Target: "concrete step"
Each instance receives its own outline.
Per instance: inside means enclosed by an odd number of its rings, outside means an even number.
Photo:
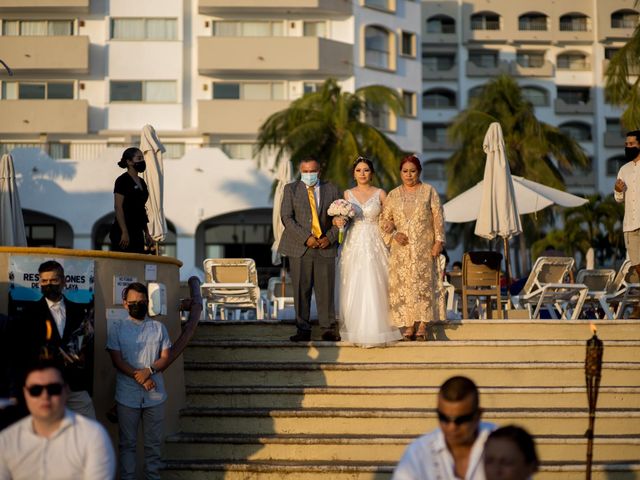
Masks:
[[[266,436],[239,434],[230,435],[184,433],[171,436],[167,440],[167,459],[192,460],[240,461],[244,460],[263,461],[324,461],[328,459],[341,462],[398,462],[407,446],[416,437],[407,435],[324,435],[320,436],[306,435],[270,435]],[[580,462],[586,457],[586,439],[582,436],[537,436],[536,441],[539,458],[547,461]],[[594,443],[594,460],[622,462],[637,460],[637,453],[640,449],[640,436],[598,436]]]
[[[253,462],[249,461],[239,462],[189,461],[168,461],[162,476],[163,480],[325,480],[390,480],[395,465],[379,462],[375,464],[355,462]],[[591,480],[631,480],[640,477],[640,462],[627,463],[597,462],[593,466]],[[585,466],[583,462],[577,462],[572,464],[566,463],[559,465],[551,463],[541,465],[540,471],[535,476],[536,480],[585,480]]]
[[[479,351],[483,362],[576,361],[585,361],[585,340],[465,340],[421,342],[401,342],[391,348],[363,348],[340,342],[314,342],[310,344],[301,344],[278,340],[227,340],[201,339],[192,341],[185,354],[185,361],[199,362],[208,361],[242,362],[246,361],[261,362],[265,361],[294,362],[324,362],[333,361],[343,363],[382,362],[448,362],[453,357],[459,362],[477,362]],[[640,340],[608,340],[604,351],[603,362],[631,362],[640,360]]]
[[[239,433],[261,435],[345,435],[384,435],[389,434],[418,436],[437,427],[437,421],[434,409],[322,409],[232,409],[210,408],[186,408],[181,412],[180,427],[181,432],[228,434]],[[533,435],[554,435],[560,432],[565,435],[583,435],[587,427],[588,415],[586,408],[558,408],[506,409],[486,409],[482,419],[500,425],[517,424],[527,428]],[[623,431],[625,435],[640,436],[640,409],[598,409],[597,435],[618,435]]]
[[[463,375],[472,378],[478,385],[507,386],[584,386],[584,362],[527,362],[523,363],[501,362],[490,362],[456,363],[453,359],[449,362],[435,363],[358,363],[318,362],[292,363],[270,362],[185,362],[185,376],[187,385],[216,385],[251,386],[260,385],[329,386],[438,386],[453,375]],[[601,386],[640,386],[640,362],[607,362],[603,368]]]
[[[599,320],[578,320],[574,321],[546,320],[483,320],[473,319],[464,321],[460,320],[435,325],[430,328],[431,338],[437,340],[580,340],[585,341],[592,335],[588,324],[592,323],[597,327],[598,335],[605,343],[610,340],[640,340],[640,320],[621,320],[617,321]],[[293,321],[217,321],[215,322],[200,322],[196,332],[196,339],[214,338],[219,339],[229,339],[286,340],[296,331]],[[312,339],[320,339],[320,332],[318,327],[314,327]]]
[[[263,387],[205,386],[192,385],[187,387],[188,404],[192,407],[244,408],[387,408],[422,408],[435,405],[437,400],[438,387],[359,387],[355,386],[337,387],[267,386]],[[587,405],[586,387],[491,387],[481,388],[481,402],[485,408],[533,408],[545,406],[556,408],[567,408]],[[598,408],[637,408],[640,404],[640,387],[601,387],[598,399]]]

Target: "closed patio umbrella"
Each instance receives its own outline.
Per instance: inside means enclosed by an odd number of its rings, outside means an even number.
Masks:
[[[12,156],[9,154],[4,154],[0,161],[0,245],[5,246],[27,246],[26,236],[22,211],[19,198],[19,194],[16,182],[14,165]]]
[[[149,197],[146,204],[147,213],[149,220],[148,227],[150,235],[156,245],[156,253],[159,254],[158,243],[164,241],[167,230],[166,220],[164,216],[163,206],[164,186],[164,176],[163,153],[167,151],[158,138],[154,128],[150,125],[145,125],[142,130],[140,148],[144,155],[146,164],[146,169],[142,176],[147,184],[149,192]]]
[[[272,252],[272,265],[280,265],[282,262],[280,254],[278,252],[278,248],[284,228],[280,217],[281,211],[281,207],[284,191],[285,184],[292,182],[291,173],[291,165],[290,161],[280,160],[276,177],[276,181],[277,181],[273,199],[272,227],[273,229],[274,241],[271,248]]]

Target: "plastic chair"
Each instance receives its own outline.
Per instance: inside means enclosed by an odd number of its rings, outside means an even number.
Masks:
[[[214,321],[219,308],[221,319],[225,320],[225,309],[255,309],[257,320],[264,320],[264,309],[259,287],[255,260],[246,258],[210,258],[203,262],[206,280],[201,286],[202,295],[206,314],[204,318],[209,318]]]
[[[602,306],[601,302],[611,290],[611,286],[616,275],[616,271],[612,269],[582,269],[577,274],[576,279],[577,283],[583,284],[587,286],[588,290],[583,308],[591,307],[596,310]],[[607,307],[602,309],[605,315],[610,314],[610,309]]]
[[[284,309],[289,305],[294,306],[293,288],[290,276],[286,276],[284,283],[282,277],[271,277],[268,282],[267,295],[269,318],[273,319],[277,319],[279,311]]]
[[[492,318],[491,300],[495,296],[499,319],[503,317],[502,316],[500,282],[500,271],[502,260],[502,255],[497,252],[486,251],[488,252],[468,252],[463,255],[462,280],[462,314],[464,319],[469,318],[468,307],[468,297],[484,297],[486,300],[487,309],[486,318]],[[479,316],[483,317],[480,302],[476,301],[476,304],[479,308]]]
[[[611,284],[608,293],[600,298],[599,301],[608,319],[614,320],[623,318],[625,310],[631,306],[636,306],[640,305],[640,280],[636,271],[627,259],[620,268]]]

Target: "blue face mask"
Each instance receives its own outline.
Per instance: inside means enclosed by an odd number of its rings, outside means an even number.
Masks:
[[[318,172],[312,172],[308,173],[301,173],[301,179],[303,183],[308,186],[314,186],[318,181]]]

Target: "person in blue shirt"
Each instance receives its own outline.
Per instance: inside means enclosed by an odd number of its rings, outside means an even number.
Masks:
[[[148,305],[148,290],[143,284],[135,282],[128,285],[123,292],[123,304],[129,315],[126,319],[114,322],[109,328],[107,344],[107,349],[117,370],[115,399],[117,404],[119,435],[120,478],[124,480],[135,479],[136,465],[136,450],[138,429],[141,421],[144,435],[144,449],[145,453],[144,472],[146,479],[160,479],[161,451],[164,417],[164,406],[167,396],[161,371],[168,367],[171,342],[165,326],[161,323],[147,317]]]

